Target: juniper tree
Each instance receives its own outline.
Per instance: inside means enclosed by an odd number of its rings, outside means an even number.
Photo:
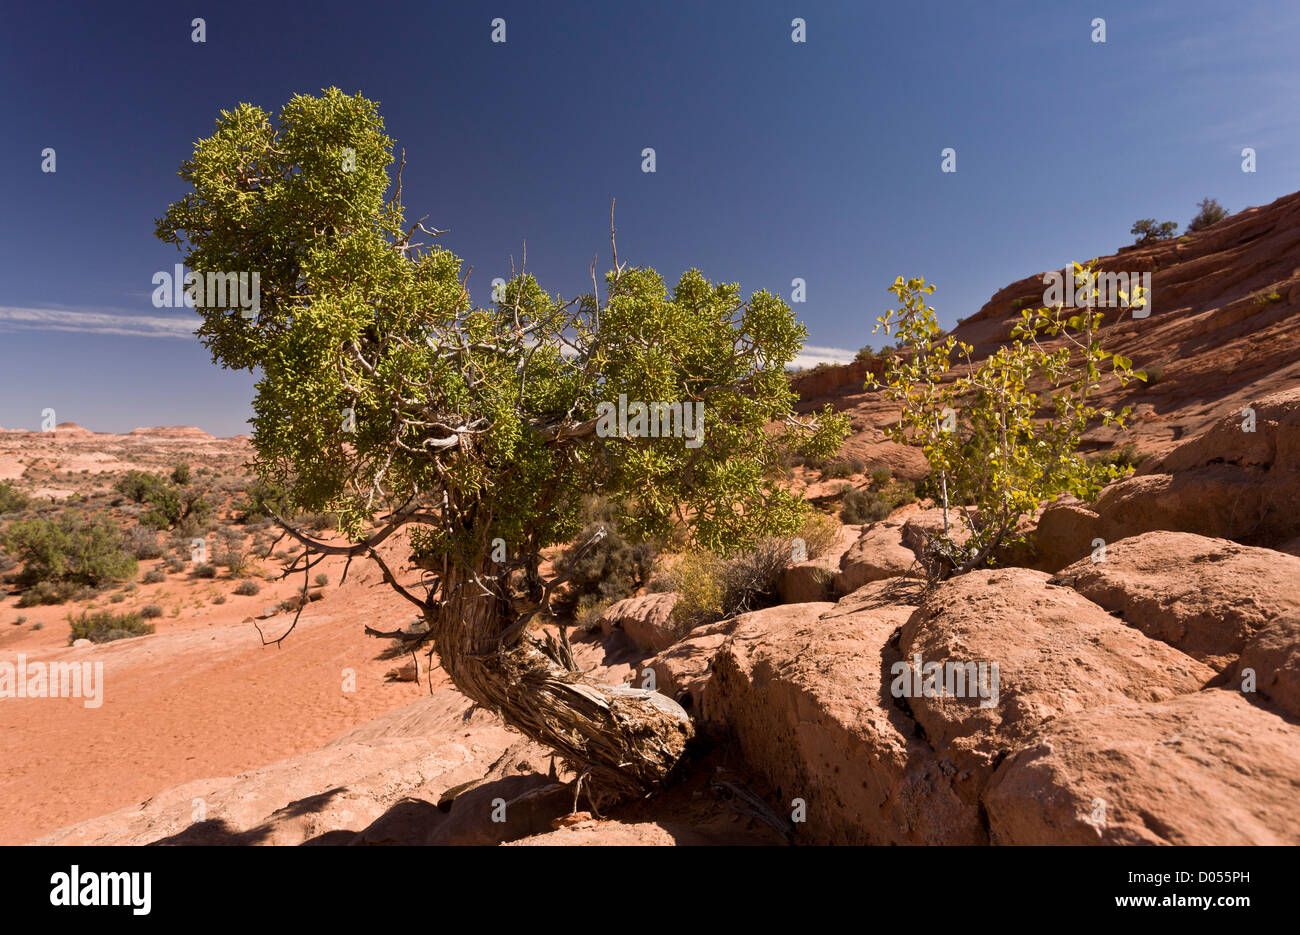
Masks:
[[[678,523],[698,547],[726,551],[798,528],[806,506],[770,479],[790,451],[823,458],[838,449],[847,421],[827,410],[816,418],[795,416],[785,368],[807,335],[780,298],[761,290],[744,299],[737,285],[713,283],[692,269],[670,288],[655,270],[619,263],[611,213],[612,267],[600,285],[592,261],[592,292],[568,299],[548,292],[523,268],[483,306],[472,301],[461,261],[435,239],[445,232],[405,219],[401,161],[392,179],[393,147],[374,103],[330,88],[319,96],[297,95],[274,115],[248,103],[220,113],[214,134],[199,141],[179,172],[188,190],[157,222],[158,237],[177,246],[192,273],[258,273],[261,294],[256,308],[203,306],[198,334],[218,364],[258,374],[252,421],[255,472],[285,510],[333,513],[345,542],[308,536],[283,513],[278,520],[306,549],[297,566],[304,572],[324,554],[368,558],[428,622],[427,633],[369,631],[431,641],[443,669],[466,696],[566,758],[599,801],[654,789],[677,762],[692,731],[687,713],[663,694],[599,683],[578,672],[566,636],[529,626],[546,613],[563,579],[541,576],[541,551],[579,534],[583,495],[600,492],[619,505],[617,528],[634,539],[668,535]],[[597,408],[620,399],[704,405],[702,444],[678,437],[612,437],[598,430]],[[376,548],[406,526],[413,564],[426,571],[422,585],[403,585]]]

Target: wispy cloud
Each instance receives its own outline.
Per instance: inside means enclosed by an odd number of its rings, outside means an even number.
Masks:
[[[800,354],[795,357],[789,366],[793,367],[808,368],[815,366],[820,363],[841,364],[852,362],[855,357],[855,351],[838,348],[806,345]]]
[[[99,311],[75,310],[56,308],[29,308],[0,306],[0,331],[46,331],[114,335],[154,338],[191,338],[200,321],[199,315],[182,312],[165,315],[143,315],[111,310]]]

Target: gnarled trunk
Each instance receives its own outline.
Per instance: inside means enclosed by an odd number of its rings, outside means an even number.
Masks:
[[[499,714],[511,727],[558,752],[584,778],[583,786],[599,805],[648,793],[661,784],[681,756],[693,730],[688,714],[676,702],[661,694],[627,686],[602,684],[573,671],[565,650],[553,641],[542,641],[524,631],[511,641],[500,638],[511,621],[506,603],[484,591],[464,569],[451,569],[442,583],[443,601],[429,620],[442,667],[460,691],[480,705]],[[495,573],[483,567],[479,574],[489,580]]]

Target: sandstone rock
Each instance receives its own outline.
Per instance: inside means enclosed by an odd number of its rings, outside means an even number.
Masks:
[[[613,821],[588,821],[574,825],[508,842],[506,846],[672,846],[681,843],[695,843],[678,840],[678,836],[655,822],[628,823]]]
[[[549,831],[553,820],[569,811],[573,801],[573,791],[567,786],[540,774],[510,776],[491,782],[480,784],[456,797],[445,820],[434,827],[426,843],[432,845],[491,845]]]
[[[903,661],[961,665],[986,663],[990,690],[982,694],[966,688],[964,697],[925,696],[916,684],[904,702],[936,753],[956,767],[955,786],[966,802],[974,803],[1001,758],[1016,748],[1031,731],[1053,718],[1094,707],[1129,701],[1157,702],[1198,690],[1215,675],[1213,670],[1169,646],[1128,627],[1071,589],[1051,585],[1045,572],[1014,568],[979,571],[949,579],[931,592],[902,628],[898,647]]]
[[[871,582],[918,572],[916,553],[903,542],[905,524],[883,521],[866,526],[861,536],[843,556],[834,583],[835,592],[843,596]]]
[[[622,631],[633,643],[646,652],[655,653],[667,648],[675,642],[678,635],[670,616],[678,598],[678,594],[667,592],[648,594],[619,601],[606,609],[599,621],[602,632],[607,635],[617,630]]]
[[[713,657],[726,638],[726,633],[716,632],[710,634],[696,635],[675,644],[657,655],[646,664],[655,674],[656,690],[678,702],[686,711],[696,714],[697,704],[711,675],[711,665]]]
[[[994,844],[1162,844],[1207,845],[1300,843],[1296,790],[1300,787],[1300,728],[1229,690],[1210,689],[1147,705],[1118,704],[1065,716],[1046,724],[1000,766],[983,798]]]
[[[846,525],[841,527],[834,542],[823,554],[791,566],[783,571],[778,583],[778,592],[783,603],[804,603],[826,600],[838,591],[837,576],[844,556],[856,543],[863,527],[855,525]]]
[[[775,788],[781,801],[805,800],[808,821],[797,826],[798,839],[818,843],[977,843],[984,838],[976,807],[959,802],[911,719],[889,698],[883,674],[892,658],[890,642],[908,608],[868,610],[826,619],[820,616],[836,606],[824,604],[787,605],[745,616],[714,659],[714,676],[704,690],[704,717],[730,726],[746,762]]]
[[[1248,669],[1253,672],[1257,691],[1272,702],[1279,710],[1300,721],[1300,613],[1291,612],[1272,621],[1252,638],[1244,648],[1229,684],[1234,688],[1240,689]]]
[[[1052,562],[1069,563],[1089,554],[1094,537],[1111,542],[1154,530],[1180,531],[1268,547],[1278,547],[1300,536],[1300,389],[1292,389],[1248,402],[1255,415],[1255,431],[1243,431],[1242,407],[1235,407],[1205,432],[1186,441],[1163,456],[1144,462],[1135,475],[1107,486],[1091,511],[1074,503],[1054,505],[1044,512],[1039,532],[1042,567],[1053,571]]]
[[[1154,639],[1160,639],[1220,671],[1235,659],[1249,639],[1282,614],[1300,611],[1300,558],[1267,549],[1244,546],[1228,540],[1157,530],[1106,545],[1105,560],[1097,563],[1088,557],[1065,568],[1052,580],[1065,584]]]

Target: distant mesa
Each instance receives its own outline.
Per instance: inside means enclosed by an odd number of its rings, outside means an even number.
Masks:
[[[160,426],[158,427],[138,427],[127,433],[131,436],[148,436],[170,438],[182,438],[211,439],[213,436],[199,428],[192,426]]]
[[[67,435],[88,436],[92,436],[96,433],[73,422],[63,422],[57,424],[54,428],[56,433]]]

